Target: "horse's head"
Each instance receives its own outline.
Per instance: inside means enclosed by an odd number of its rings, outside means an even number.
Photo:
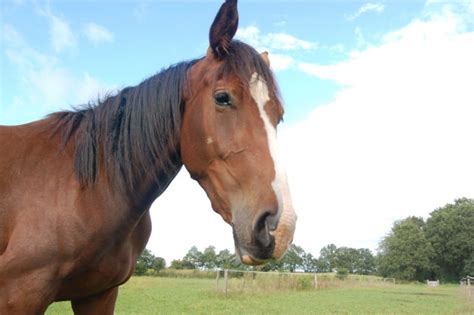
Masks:
[[[193,178],[203,187],[211,201],[213,209],[221,215],[225,221],[232,225],[236,249],[245,264],[260,264],[271,258],[280,258],[284,253],[292,241],[295,228],[296,216],[293,210],[285,172],[278,159],[276,129],[283,116],[283,109],[279,99],[276,84],[270,69],[267,53],[259,54],[251,47],[238,41],[232,41],[238,25],[237,1],[227,0],[221,8],[210,30],[210,46],[206,56],[195,64],[190,71],[189,89],[186,98],[181,131],[181,153],[183,162]]]

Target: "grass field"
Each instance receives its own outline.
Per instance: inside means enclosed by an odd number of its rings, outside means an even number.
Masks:
[[[116,314],[329,314],[474,314],[474,305],[457,285],[446,285],[435,288],[429,288],[424,285],[385,285],[377,287],[345,288],[339,288],[315,290],[292,291],[252,292],[230,292],[226,298],[223,293],[216,290],[216,280],[204,279],[189,279],[142,277],[134,277],[120,289],[116,310]],[[56,303],[51,305],[46,314],[72,314],[69,303]]]

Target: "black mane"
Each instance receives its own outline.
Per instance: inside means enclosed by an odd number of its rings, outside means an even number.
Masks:
[[[158,181],[163,175],[174,176],[181,166],[178,148],[182,111],[182,94],[185,87],[188,70],[197,61],[190,61],[177,64],[151,77],[135,87],[127,87],[114,96],[109,97],[95,105],[89,105],[83,109],[52,114],[58,121],[63,131],[63,143],[66,144],[74,134],[76,142],[74,167],[76,175],[83,186],[91,185],[95,182],[99,169],[100,161],[104,165],[110,180],[131,191],[146,177],[151,175]],[[157,174],[158,170],[165,174]]]
[[[180,126],[183,109],[183,91],[187,86],[187,78],[189,70],[199,59],[191,61],[179,63],[164,70],[134,87],[127,87],[114,96],[109,97],[95,105],[89,105],[84,108],[70,111],[58,112],[51,115],[57,122],[55,132],[61,131],[64,146],[75,138],[75,153],[74,168],[77,177],[82,186],[92,185],[96,180],[101,165],[105,165],[105,171],[111,183],[120,189],[130,193],[146,178],[152,177],[162,192],[177,173],[182,165],[179,149]],[[271,71],[252,47],[238,41],[233,41],[220,69],[220,76],[237,75],[243,84],[247,84],[252,74],[257,71],[266,81],[271,91],[278,97],[278,92]]]

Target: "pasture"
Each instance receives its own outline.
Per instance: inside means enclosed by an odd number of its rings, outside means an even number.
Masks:
[[[328,313],[339,314],[474,314],[474,305],[457,285],[442,285],[436,288],[429,288],[425,285],[415,284],[392,284],[354,287],[356,286],[331,288],[314,290],[289,290],[259,291],[245,290],[241,292],[235,291],[230,292],[226,298],[223,293],[216,290],[216,281],[209,279],[196,279],[145,277],[133,277],[128,283],[121,287],[115,313],[120,314],[300,314],[323,314]],[[62,314],[72,314],[69,302],[52,304],[47,311],[47,315]]]

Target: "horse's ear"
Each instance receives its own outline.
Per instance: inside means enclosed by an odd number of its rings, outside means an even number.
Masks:
[[[220,59],[224,57],[228,54],[228,50],[231,42],[237,30],[238,26],[238,21],[237,0],[226,0],[219,10],[211,27],[209,35],[210,47],[215,57]]]
[[[261,53],[260,56],[267,65],[269,67],[270,67],[270,63],[269,54],[266,50],[265,52]]]

